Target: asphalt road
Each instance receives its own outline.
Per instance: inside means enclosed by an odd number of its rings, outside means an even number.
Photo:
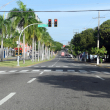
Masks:
[[[19,68],[0,68],[0,110],[110,110],[110,86],[109,88],[110,82],[110,69],[99,67],[85,63],[74,61],[73,59],[69,58],[61,57],[60,55],[56,55],[58,56],[54,59],[50,61],[35,65],[29,67]]]

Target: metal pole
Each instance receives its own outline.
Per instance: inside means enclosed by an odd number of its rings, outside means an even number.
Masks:
[[[19,37],[19,42],[18,42],[18,49],[20,44],[20,38],[24,30],[30,26],[32,25],[36,25],[36,24],[44,24],[44,23],[34,23],[27,26],[21,32]],[[17,62],[18,62],[18,65],[19,65],[19,57]],[[45,23],[45,24],[47,24]]]
[[[100,12],[98,12],[98,31],[97,44],[97,48],[99,48],[99,34],[100,22]],[[99,63],[99,55],[97,55],[97,66]]]

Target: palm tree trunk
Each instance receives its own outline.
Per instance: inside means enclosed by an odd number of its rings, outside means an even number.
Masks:
[[[32,62],[34,62],[34,39],[33,37],[32,44]]]
[[[35,39],[35,63],[36,61],[36,37]]]
[[[43,44],[43,61],[44,59],[44,42]]]
[[[38,60],[39,62],[39,57],[40,53],[39,48],[40,41],[38,41]]]
[[[25,33],[23,36],[23,64],[25,64]]]
[[[48,50],[48,46],[47,48],[47,60],[49,56]]]
[[[46,61],[47,59],[47,45],[45,51],[46,49]]]
[[[42,45],[42,61],[44,58],[43,59],[44,56],[44,42]]]
[[[41,41],[40,44],[40,62],[42,60],[41,57]]]
[[[53,49],[52,51],[52,58],[53,56]]]
[[[49,49],[49,60],[50,58],[50,47]]]
[[[7,48],[7,59],[8,57],[8,46]]]
[[[2,35],[1,42],[1,62],[3,62],[3,37]]]
[[[45,46],[45,60],[46,58],[46,44]]]
[[[28,42],[27,44],[26,50],[27,52],[26,57],[28,57]]]

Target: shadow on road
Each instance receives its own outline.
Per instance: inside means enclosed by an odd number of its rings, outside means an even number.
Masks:
[[[64,88],[71,89],[77,91],[86,91],[86,93],[87,91],[86,96],[91,97],[109,98],[110,98],[110,86],[109,88],[110,82],[110,78],[105,78],[105,80],[104,81],[98,78],[95,78],[95,75],[94,77],[77,75],[45,75],[37,77],[37,81],[41,83],[44,83],[48,85],[52,85],[52,87],[57,88]]]

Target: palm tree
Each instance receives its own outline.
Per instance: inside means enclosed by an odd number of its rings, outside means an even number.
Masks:
[[[11,21],[7,19],[5,19],[3,18],[5,17],[0,15],[0,28],[1,32],[0,30],[1,34],[1,60],[3,63],[3,38],[6,37],[7,34],[10,34],[10,31],[9,31],[11,27]]]
[[[19,27],[17,28],[22,29],[29,25],[29,21],[30,23],[32,19],[35,19],[35,15],[34,12],[21,12],[24,11],[34,11],[31,9],[26,9],[26,5],[23,4],[23,2],[19,1],[16,3],[19,5],[19,9],[15,8],[12,10],[10,11],[22,11],[18,13],[14,12],[10,12],[8,15],[8,18],[11,19],[15,20],[13,22],[13,27],[15,28]],[[23,49],[24,47],[23,52],[23,63],[25,63],[25,35],[26,35],[28,31],[28,27],[24,32],[23,35]]]

